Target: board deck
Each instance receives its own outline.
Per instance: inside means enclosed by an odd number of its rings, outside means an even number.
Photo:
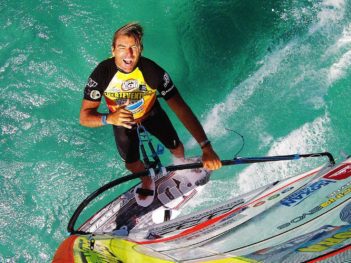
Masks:
[[[134,194],[134,188],[140,185],[133,186],[125,193],[119,196],[107,205],[81,226],[78,230],[93,233],[109,233],[122,227],[129,231],[133,229],[143,228],[154,224],[161,223],[174,218],[178,215],[180,210],[189,200],[195,196],[198,192],[209,180],[210,172],[202,168],[195,169],[169,172],[164,176],[161,172],[155,176],[155,197],[153,202],[147,207],[142,207],[137,204]],[[189,158],[185,162],[199,162],[199,157]]]

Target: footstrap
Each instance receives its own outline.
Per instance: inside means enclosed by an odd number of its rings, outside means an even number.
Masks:
[[[149,189],[139,188],[137,188],[136,191],[136,193],[144,196],[152,196],[154,195],[154,191]]]

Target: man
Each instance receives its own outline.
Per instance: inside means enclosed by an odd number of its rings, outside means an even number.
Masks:
[[[153,61],[141,56],[142,48],[143,29],[138,23],[131,23],[122,27],[115,32],[112,43],[112,51],[113,57],[100,63],[92,73],[85,88],[80,115],[80,124],[89,127],[99,127],[109,124],[113,125],[114,135],[118,150],[125,163],[126,168],[133,173],[145,170],[139,154],[139,141],[135,124],[140,123],[152,134],[158,138],[171,152],[176,158],[184,158],[184,148],[173,126],[157,100],[156,95],[157,90],[188,130],[200,145],[202,149],[202,160],[205,168],[211,170],[221,168],[221,162],[211,145],[200,123],[189,107],[182,98],[167,73]],[[104,96],[109,110],[109,114],[103,114],[98,112],[102,96]],[[149,189],[152,182],[149,177],[142,177],[142,189]]]

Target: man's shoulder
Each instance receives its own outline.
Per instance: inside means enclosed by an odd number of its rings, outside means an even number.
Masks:
[[[113,56],[112,58],[109,58],[102,61],[96,66],[93,72],[93,76],[94,75],[102,76],[104,78],[114,74],[117,70]]]
[[[116,73],[117,69],[117,68],[114,62],[114,58],[109,58],[100,62],[95,68],[91,74],[90,77],[91,78],[95,81],[102,83],[106,81],[108,81],[108,79],[112,79],[113,75]]]
[[[114,57],[110,57],[112,58],[108,58],[100,62],[97,67],[115,67]]]

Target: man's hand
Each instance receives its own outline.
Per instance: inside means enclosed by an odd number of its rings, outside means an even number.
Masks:
[[[203,153],[202,157],[203,167],[206,169],[210,170],[214,170],[219,169],[222,165],[221,161],[218,156],[214,151],[211,145],[207,145],[207,146],[203,148]]]
[[[124,104],[122,105],[117,107],[115,112],[111,113],[107,116],[107,123],[118,126],[122,126],[126,128],[131,129],[133,124],[135,124],[135,122],[133,116],[133,114],[128,110],[124,108],[129,104],[129,100]]]

